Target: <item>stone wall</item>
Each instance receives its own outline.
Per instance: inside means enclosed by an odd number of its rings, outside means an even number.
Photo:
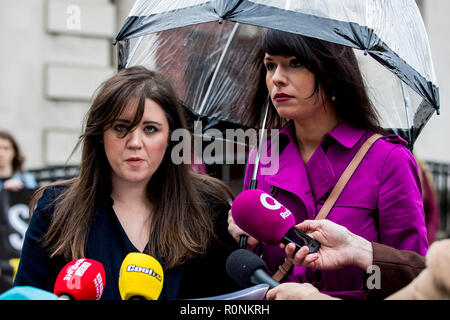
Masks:
[[[67,161],[81,131],[82,120],[95,90],[99,84],[115,72],[112,41],[116,34],[118,26],[116,5],[107,0],[28,0],[12,1],[0,0],[0,36],[3,50],[0,51],[0,68],[2,76],[0,81],[0,128],[10,131],[17,139],[26,157],[25,166],[29,168],[55,164],[62,164]],[[78,152],[69,163],[77,163],[79,158]]]

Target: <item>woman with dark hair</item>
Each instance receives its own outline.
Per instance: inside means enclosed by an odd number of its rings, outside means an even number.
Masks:
[[[17,143],[12,135],[4,131],[0,131],[0,189],[4,188],[6,190],[17,191],[23,188],[27,188],[32,189],[37,187],[36,181],[32,174],[25,172],[23,168],[24,158]]]
[[[173,130],[186,128],[183,112],[170,83],[161,75],[139,66],[120,71],[101,86],[87,115],[84,130],[78,143],[82,148],[79,177],[40,189],[36,197],[40,199],[34,212],[25,239],[15,285],[29,285],[51,291],[58,273],[68,261],[84,257],[100,261],[105,268],[106,282],[102,299],[120,299],[118,284],[119,271],[122,261],[129,252],[144,252],[156,258],[164,267],[164,285],[160,299],[173,299],[211,296],[229,292],[236,288],[225,272],[224,264],[229,254],[237,245],[227,231],[226,217],[232,200],[232,195],[228,187],[217,179],[193,172],[187,164],[175,165],[171,159],[171,151],[175,144],[170,138]]]
[[[268,176],[262,173],[266,163],[274,162],[261,159],[257,179],[257,187],[273,196],[294,214],[297,224],[307,219],[314,219],[322,207],[344,171],[354,156],[367,139],[376,133],[383,135],[372,146],[343,190],[326,218],[371,241],[379,242],[398,249],[409,250],[425,255],[428,248],[419,176],[416,163],[404,140],[395,135],[389,135],[380,127],[376,113],[367,94],[357,61],[351,48],[308,37],[272,30],[268,30],[263,39],[262,50],[259,60],[261,75],[260,85],[252,106],[248,111],[248,118],[254,127],[260,127],[263,114],[262,109],[269,95],[270,106],[267,125],[268,129],[280,129],[277,142],[269,142],[261,148],[266,149],[277,143],[279,158],[278,171]],[[300,266],[292,266],[282,278],[283,282],[309,282],[325,293],[347,299],[361,299],[365,297],[366,291],[363,271],[350,267],[334,270],[321,271]],[[278,246],[265,246],[261,249],[270,272],[275,274],[285,259],[285,252]],[[250,153],[243,189],[248,189],[254,166],[255,151]],[[237,241],[244,232],[235,224],[231,215],[228,219],[230,232]],[[250,236],[247,243],[249,249],[254,249],[259,241]]]

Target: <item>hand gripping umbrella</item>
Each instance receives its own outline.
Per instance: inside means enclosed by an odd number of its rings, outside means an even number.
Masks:
[[[163,73],[171,80],[191,119],[201,119],[205,130],[211,127],[222,129],[247,125],[242,115],[257,87],[258,72],[252,64],[262,32],[266,28],[301,34],[354,48],[370,99],[379,116],[381,126],[399,135],[407,140],[411,149],[416,139],[435,110],[439,115],[439,92],[426,32],[420,13],[414,0],[324,0],[318,1],[298,0],[137,0],[114,42],[118,47],[118,58],[119,68],[141,65]],[[261,149],[258,149],[251,187],[256,188],[256,177]]]

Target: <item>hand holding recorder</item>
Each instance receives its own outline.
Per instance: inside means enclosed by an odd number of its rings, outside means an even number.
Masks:
[[[294,264],[322,270],[332,270],[339,269],[345,266],[352,265],[359,267],[364,270],[373,263],[373,253],[372,244],[365,239],[352,233],[346,228],[329,220],[324,219],[322,220],[306,220],[295,226],[295,228],[309,234],[315,239],[321,243],[320,251],[308,255],[308,251],[304,249],[296,252],[294,245],[290,244],[286,245],[281,244],[280,247],[285,248],[287,258]]]

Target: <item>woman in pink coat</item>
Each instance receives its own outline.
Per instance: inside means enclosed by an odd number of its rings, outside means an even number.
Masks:
[[[270,109],[268,119],[268,128],[280,130],[276,140],[279,155],[279,159],[262,158],[257,177],[258,188],[272,195],[293,213],[298,224],[306,219],[314,219],[341,175],[355,154],[366,140],[374,133],[382,133],[384,137],[375,142],[352,177],[328,215],[328,219],[346,227],[352,232],[369,240],[388,245],[398,249],[409,250],[425,255],[428,247],[420,182],[416,163],[404,140],[395,135],[389,135],[380,127],[377,116],[369,99],[352,49],[320,40],[269,29],[264,38],[260,63],[262,68],[260,89],[255,98],[255,104],[247,111],[255,127],[259,127],[265,98],[270,95]],[[322,292],[345,299],[363,299],[366,294],[365,272],[350,266],[338,270],[322,271],[294,265],[285,276],[281,282],[310,282]],[[284,261],[285,252],[277,246],[264,246],[262,252],[270,273],[274,273]],[[251,152],[245,178],[244,189],[248,189],[253,169],[255,152]],[[244,233],[229,216],[229,230],[236,240]],[[278,159],[278,170],[269,175],[262,172],[273,164]],[[258,240],[249,237],[248,247],[253,250]],[[263,148],[269,149],[270,141]]]

